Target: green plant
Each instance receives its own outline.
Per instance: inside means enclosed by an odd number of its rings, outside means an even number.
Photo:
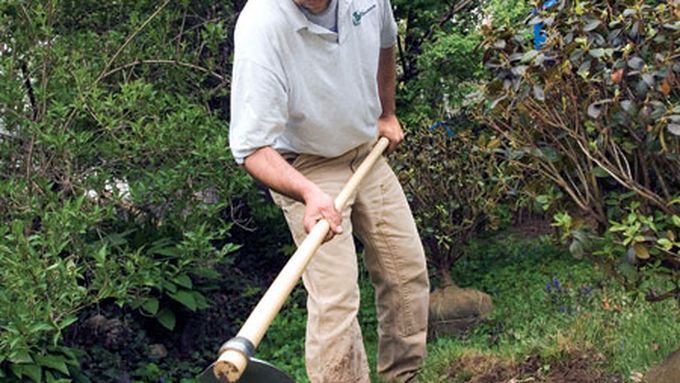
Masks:
[[[504,170],[492,152],[500,143],[498,139],[473,130],[454,132],[452,127],[437,130],[423,129],[412,133],[398,162],[400,179],[408,195],[426,252],[429,261],[441,278],[441,283],[446,286],[451,284],[450,269],[463,254],[461,250],[465,244],[484,229],[499,227],[500,221],[496,213],[507,192],[511,187],[512,179],[504,174]]]
[[[503,137],[505,158],[524,174],[536,174],[564,193],[580,212],[570,223],[559,217],[557,225],[566,228],[574,255],[580,256],[591,250],[609,255],[608,259],[618,259],[630,253],[647,263],[658,262],[665,266],[670,278],[678,279],[680,249],[674,244],[679,232],[672,222],[678,216],[677,191],[680,187],[680,140],[677,78],[680,72],[677,56],[679,2],[622,1],[616,3],[577,1],[542,10],[530,19],[530,24],[544,23],[547,39],[539,48],[527,40],[524,33],[513,28],[484,26],[485,63],[495,77],[484,86],[479,112],[480,120]],[[623,206],[633,203],[633,217]]]
[[[226,95],[228,50],[223,41],[233,26],[234,18],[214,18],[212,14],[233,15],[232,4],[215,9],[211,2],[124,2],[104,5],[94,1],[64,1],[24,2],[11,0],[0,2],[0,209],[0,375],[3,381],[32,380],[58,381],[78,374],[77,356],[60,345],[65,331],[77,321],[79,313],[100,303],[114,301],[117,305],[136,307],[172,330],[177,306],[198,311],[209,304],[204,292],[218,275],[212,267],[229,262],[228,255],[238,248],[228,236],[235,222],[231,205],[253,185],[235,165],[227,148],[227,128],[216,109]]]
[[[677,306],[671,300],[649,305],[635,293],[626,290],[595,264],[574,259],[570,254],[547,237],[528,241],[501,233],[475,238],[463,251],[476,256],[464,257],[452,270],[454,279],[464,285],[488,292],[494,297],[494,309],[488,321],[463,337],[454,339],[440,338],[428,345],[428,359],[420,380],[431,382],[450,382],[453,367],[467,355],[485,355],[478,363],[491,359],[502,359],[512,363],[519,363],[537,357],[559,361],[575,350],[584,351],[593,350],[605,359],[604,366],[607,372],[621,377],[627,383],[632,372],[644,373],[650,366],[659,362],[680,346],[680,324],[677,320]],[[554,292],[557,284],[563,292]],[[550,292],[545,286],[550,283]]]

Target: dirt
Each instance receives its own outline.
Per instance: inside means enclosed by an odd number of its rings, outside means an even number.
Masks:
[[[603,355],[592,351],[577,353],[573,353],[553,359],[548,359],[537,356],[531,356],[519,362],[508,361],[496,357],[484,355],[463,356],[449,367],[449,377],[451,382],[460,383],[511,383],[534,382],[557,383],[594,383],[617,382],[621,381],[619,377],[608,375],[603,371],[603,367],[605,359]]]

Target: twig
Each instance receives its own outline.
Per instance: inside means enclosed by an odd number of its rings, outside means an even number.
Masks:
[[[680,287],[676,287],[676,288],[663,294],[659,295],[652,291],[648,292],[646,295],[645,300],[649,302],[657,302],[665,300],[673,297],[680,298]]]
[[[207,74],[218,79],[223,82],[227,81],[224,76],[221,75],[204,67],[197,65],[189,63],[179,61],[175,60],[161,59],[149,59],[147,60],[138,60],[115,68],[107,72],[100,76],[102,79],[120,71],[136,66],[148,64],[167,64],[190,68]]]
[[[150,22],[169,4],[170,0],[166,0],[163,4],[138,27],[126,40],[116,52],[110,59],[100,73],[96,80],[94,81],[93,86],[97,84],[101,79],[105,77],[104,75],[122,52],[129,44]]]
[[[27,63],[24,61],[22,61],[20,66],[24,80],[24,86],[28,94],[30,104],[33,112],[32,114],[32,118],[35,122],[38,112],[37,107],[37,103],[34,90],[32,85],[29,71]]]
[[[138,27],[126,40],[116,52],[109,60],[100,73],[91,85],[90,89],[94,88],[98,83],[99,81],[103,79],[111,66],[122,52],[137,35],[170,3],[170,0],[166,0],[163,4]],[[69,127],[76,115],[77,109],[73,107],[63,126],[64,131]]]

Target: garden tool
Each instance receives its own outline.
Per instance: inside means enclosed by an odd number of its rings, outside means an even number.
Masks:
[[[301,277],[305,269],[316,251],[320,246],[330,229],[329,223],[325,220],[319,220],[267,290],[235,337],[226,342],[220,349],[218,359],[199,376],[200,383],[234,383],[238,381],[245,383],[291,383],[295,382],[287,374],[270,364],[252,357],[254,352],[271,323],[280,310],[289,295]],[[343,210],[359,184],[387,147],[390,142],[382,136],[372,150],[349,180],[334,201],[335,208],[339,211]]]

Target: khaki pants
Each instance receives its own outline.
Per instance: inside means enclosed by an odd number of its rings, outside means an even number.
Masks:
[[[353,234],[359,238],[365,247],[364,262],[376,291],[379,343],[377,371],[382,378],[392,382],[405,382],[414,378],[426,355],[426,339],[429,286],[423,249],[407,201],[395,175],[382,157],[363,181],[343,213],[343,233],[322,245],[303,275],[303,281],[308,293],[307,307],[308,317],[305,348],[307,373],[312,383],[339,383],[370,382],[368,366],[357,316],[359,305],[358,269]],[[308,155],[298,156],[291,164],[328,194],[335,197],[371,149],[370,145],[363,145],[339,157],[325,158]],[[306,236],[302,224],[304,205],[272,191],[275,202],[282,208],[295,241],[299,245]]]

